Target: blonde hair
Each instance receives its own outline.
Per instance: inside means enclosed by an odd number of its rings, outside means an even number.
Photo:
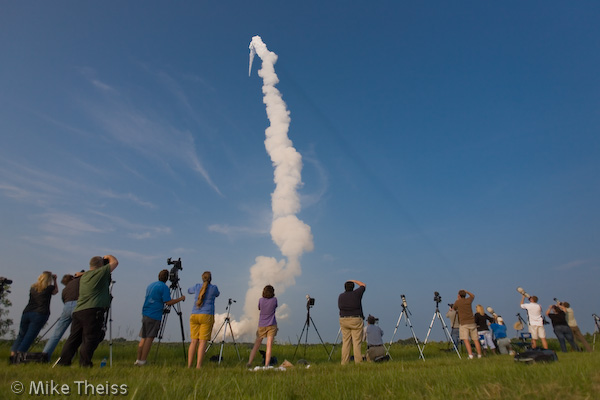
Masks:
[[[484,309],[482,305],[478,304],[477,306],[476,304],[476,312],[482,315],[486,314],[485,313]]]
[[[198,295],[197,303],[196,304],[198,307],[202,307],[204,300],[207,288],[210,283],[212,279],[212,276],[210,271],[205,271],[202,275],[203,284]]]
[[[49,271],[45,271],[37,277],[37,282],[32,285],[32,289],[33,287],[39,294],[43,291],[49,286],[52,281],[52,273]]]

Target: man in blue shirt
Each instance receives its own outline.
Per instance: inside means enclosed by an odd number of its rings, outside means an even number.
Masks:
[[[165,269],[158,274],[158,280],[147,287],[145,299],[142,312],[142,327],[139,335],[141,339],[138,346],[137,359],[134,364],[138,366],[142,366],[146,364],[146,360],[151,348],[153,340],[159,332],[164,308],[165,305],[170,306],[186,299],[184,295],[176,299],[171,299],[170,291],[165,282],[169,279],[169,271]]]

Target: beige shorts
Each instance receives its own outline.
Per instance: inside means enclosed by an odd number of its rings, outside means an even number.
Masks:
[[[459,332],[459,338],[462,340],[469,340],[469,338],[474,341],[478,341],[479,339],[477,328],[477,324],[473,323],[472,324],[460,325]]]
[[[533,340],[541,339],[546,338],[546,335],[544,326],[532,325],[529,326],[529,331],[531,334]]]
[[[269,326],[263,327],[259,327],[256,333],[257,338],[263,339],[264,338],[271,337],[275,337],[278,331],[277,325],[271,325]]]

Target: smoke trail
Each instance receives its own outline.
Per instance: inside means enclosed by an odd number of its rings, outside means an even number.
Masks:
[[[268,284],[273,285],[278,296],[295,283],[295,278],[301,274],[300,258],[303,253],[313,250],[313,239],[310,227],[295,216],[301,209],[298,189],[301,185],[302,156],[296,151],[288,135],[290,121],[289,112],[280,92],[275,86],[279,81],[274,69],[277,58],[276,54],[269,51],[259,36],[254,36],[249,47],[250,51],[249,74],[251,70],[254,54],[258,55],[262,61],[262,67],[257,73],[263,80],[263,99],[270,125],[265,131],[265,147],[274,167],[274,181],[276,186],[272,196],[272,205],[273,219],[270,232],[272,239],[287,260],[278,260],[272,257],[258,256],[250,270],[250,278],[249,287],[245,297],[244,316],[240,321],[231,324],[238,335],[248,334],[255,331],[258,319],[257,303],[262,294],[263,287]],[[284,304],[279,311],[286,309]],[[281,312],[278,314],[281,320]]]

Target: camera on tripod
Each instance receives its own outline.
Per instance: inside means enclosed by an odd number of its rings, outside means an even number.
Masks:
[[[171,281],[172,285],[173,286],[178,284],[179,280],[178,271],[183,269],[182,268],[181,258],[176,259],[178,260],[173,261],[172,258],[168,258],[167,263],[167,265],[173,265],[173,266],[170,271],[169,276],[169,280]]]
[[[442,298],[440,294],[438,293],[440,292],[435,291],[434,294],[434,302],[436,302],[438,304],[442,302]]]
[[[315,303],[315,299],[311,297],[309,296],[311,295],[306,295],[307,303],[307,309],[313,307]]]

